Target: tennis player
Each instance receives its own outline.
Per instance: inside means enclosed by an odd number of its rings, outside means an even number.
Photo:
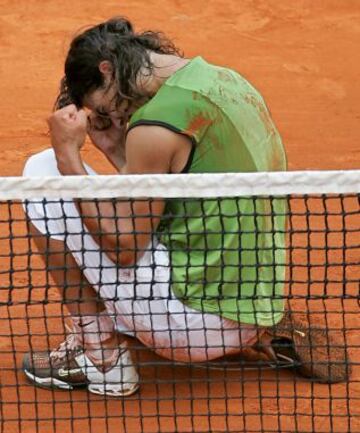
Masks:
[[[45,254],[47,267],[58,287],[72,319],[71,333],[53,352],[31,352],[24,357],[24,372],[35,385],[51,388],[71,389],[87,385],[89,392],[118,397],[131,395],[139,388],[139,377],[128,346],[126,335],[133,336],[162,356],[176,361],[197,362],[210,360],[260,345],[269,358],[278,359],[271,343],[274,338],[273,327],[280,322],[284,324],[282,295],[285,278],[285,210],[283,201],[274,202],[272,209],[267,199],[254,201],[229,199],[220,204],[215,200],[199,200],[195,202],[154,200],[80,202],[28,202],[26,210],[37,247]],[[80,151],[88,134],[95,146],[102,151],[120,174],[284,171],[286,159],[281,139],[262,97],[247,80],[232,70],[210,64],[201,57],[183,58],[170,40],[155,32],[136,33],[131,23],[123,18],[115,18],[84,31],[72,41],[65,65],[65,73],[56,110],[48,119],[52,148],[33,156],[26,162],[24,176],[97,174],[82,160]],[[305,338],[307,328],[299,326],[297,338]],[[293,332],[284,326],[285,334],[294,343]],[[319,372],[312,369],[312,375],[327,381]]]

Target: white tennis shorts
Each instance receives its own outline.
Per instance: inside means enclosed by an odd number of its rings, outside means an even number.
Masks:
[[[175,297],[170,288],[170,271],[168,250],[154,239],[146,252],[133,268],[121,268],[110,260],[106,254],[102,252],[82,222],[77,209],[73,202],[64,202],[52,200],[45,204],[41,200],[28,202],[25,208],[29,218],[38,231],[54,239],[65,242],[88,281],[94,288],[103,300],[107,310],[114,318],[118,331],[134,336],[161,356],[178,361],[189,362],[199,362],[214,359],[225,355],[238,353],[242,347],[249,346],[255,342],[259,331],[257,327],[232,321],[213,314],[203,313],[188,307]],[[26,163],[23,174],[28,177],[60,175],[53,150],[49,149],[30,157]],[[86,169],[90,175],[97,175],[92,168],[86,165]]]

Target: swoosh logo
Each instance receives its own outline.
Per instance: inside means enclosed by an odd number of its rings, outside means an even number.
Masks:
[[[84,324],[80,323],[78,323],[78,326],[81,328],[83,328],[89,325],[94,323],[94,321],[90,321],[90,322]]]

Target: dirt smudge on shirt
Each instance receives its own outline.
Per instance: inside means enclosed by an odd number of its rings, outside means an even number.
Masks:
[[[184,132],[188,135],[192,136],[196,135],[197,132],[206,128],[212,124],[212,120],[204,115],[203,113],[198,113],[191,119],[189,124],[187,128]]]
[[[269,112],[264,103],[263,103],[254,95],[250,93],[248,93],[245,97],[245,102],[252,105],[257,111],[267,131],[270,135],[275,134],[277,133]]]
[[[231,82],[234,81],[234,78],[230,72],[230,71],[225,70],[221,70],[219,71],[218,72],[218,79],[221,81],[227,82]]]

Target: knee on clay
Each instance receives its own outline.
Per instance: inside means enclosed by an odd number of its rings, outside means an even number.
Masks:
[[[24,167],[23,172],[23,176],[31,177],[50,176],[55,176],[60,174],[57,167],[57,163],[54,151],[52,148],[41,151],[31,156],[27,160]]]

